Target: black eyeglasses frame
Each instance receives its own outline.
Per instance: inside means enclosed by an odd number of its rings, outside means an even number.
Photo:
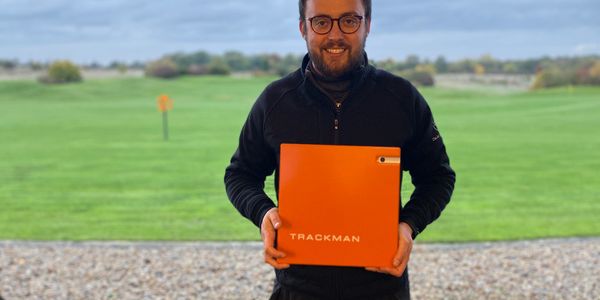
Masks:
[[[310,24],[311,30],[317,34],[321,35],[325,35],[330,33],[333,28],[334,22],[337,22],[338,26],[338,27],[342,33],[347,34],[352,34],[358,31],[359,30],[361,25],[364,18],[364,16],[356,15],[345,15],[338,18],[332,18],[328,16],[324,15],[318,15],[320,16],[315,16],[310,18],[306,18],[306,19]],[[325,17],[330,19],[331,21],[330,27],[328,31],[323,33],[317,32],[314,28],[313,24],[313,20],[316,18],[323,18],[321,17]],[[359,24],[355,30],[351,32],[345,32],[342,28],[340,21],[342,19],[347,17],[354,17],[359,19]]]

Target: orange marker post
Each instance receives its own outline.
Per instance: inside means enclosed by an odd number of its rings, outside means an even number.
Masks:
[[[158,110],[162,112],[163,116],[163,137],[165,141],[167,141],[169,137],[168,126],[168,111],[173,109],[173,100],[168,97],[167,95],[162,94],[157,98]]]

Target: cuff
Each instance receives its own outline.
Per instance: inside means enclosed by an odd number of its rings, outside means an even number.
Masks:
[[[273,205],[266,205],[261,208],[258,214],[258,218],[255,223],[257,226],[260,233],[262,222],[262,221],[264,218],[264,217],[269,210],[277,206]]]
[[[403,222],[409,225],[412,230],[412,238],[413,240],[418,236],[416,235],[420,234],[420,230],[416,227],[415,223],[410,219],[401,219],[400,222]]]

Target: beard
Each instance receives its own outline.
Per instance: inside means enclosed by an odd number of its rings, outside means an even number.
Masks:
[[[327,41],[324,45],[320,46],[316,49],[311,48],[307,40],[307,46],[311,62],[318,73],[323,77],[330,79],[335,79],[347,77],[356,69],[363,64],[363,56],[366,40],[366,36],[361,42],[358,48],[354,49],[350,44],[342,40],[332,41]],[[328,54],[325,49],[329,49],[332,48],[344,48],[346,53],[343,54],[347,57],[340,57],[334,61],[324,57]]]

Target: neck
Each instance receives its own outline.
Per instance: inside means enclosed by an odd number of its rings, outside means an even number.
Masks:
[[[307,66],[306,71],[307,76],[315,85],[319,89],[332,100],[336,102],[341,102],[347,97],[353,83],[357,81],[359,77],[361,77],[364,70],[364,64],[360,64],[352,71],[347,73],[343,76],[333,78],[324,76],[315,66],[311,61]]]
[[[364,57],[361,57],[361,60],[359,64],[355,66],[352,70],[338,77],[332,77],[324,75],[315,65],[312,59],[307,67],[312,73],[315,79],[322,82],[334,82],[347,81],[351,80],[361,72],[365,65]]]
[[[351,78],[351,73],[347,73],[341,76],[337,77],[332,77],[324,75],[314,64],[311,60],[310,66],[309,64],[309,69],[316,80],[324,82],[334,82],[347,80]]]

